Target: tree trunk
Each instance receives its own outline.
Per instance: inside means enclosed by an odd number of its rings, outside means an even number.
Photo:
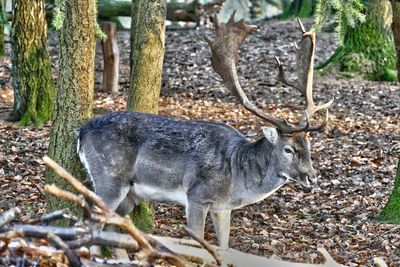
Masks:
[[[128,98],[127,109],[141,112],[158,114],[158,102],[160,93],[164,52],[165,36],[166,1],[162,0],[149,1],[143,0],[135,0],[132,5],[131,43],[130,66],[131,70],[130,75],[130,89]],[[136,225],[143,230],[148,231],[154,227],[154,217],[150,203],[143,203],[133,211],[132,217]]]
[[[14,106],[9,120],[15,121],[19,120],[21,125],[26,125],[30,124],[41,125],[52,118],[55,91],[52,83],[51,66],[48,52],[47,37],[47,24],[45,18],[44,0],[28,0],[24,1],[14,1],[14,11],[12,19],[12,32],[11,36],[12,42],[12,64],[14,95]]]
[[[3,13],[4,15],[4,4],[3,0],[0,0],[0,58],[4,56],[4,27],[5,19]]]
[[[392,223],[400,224],[400,158],[398,161],[397,172],[393,190],[388,202],[383,210],[379,216],[380,220]]]
[[[4,56],[4,28],[3,23],[2,25],[0,21],[0,58]],[[0,12],[2,12],[1,9]]]
[[[118,92],[119,66],[120,56],[117,37],[117,27],[116,23],[112,22],[102,22],[101,27],[102,31],[106,34],[107,38],[101,42],[103,55],[103,70],[102,91],[109,93]]]
[[[182,3],[172,2],[168,3],[167,14],[167,19],[173,21],[193,21],[197,22],[200,18],[199,10],[199,6],[196,1],[193,1],[189,3]],[[107,20],[111,17],[120,16],[131,16],[131,9],[132,1],[126,1],[104,0],[99,0],[98,3],[99,18],[102,19]]]
[[[80,1],[65,1],[61,3],[62,10],[64,19],[60,21],[59,28],[58,44],[59,56],[59,71],[55,117],[51,131],[49,150],[49,156],[73,175],[79,178],[83,178],[82,169],[76,151],[76,135],[78,130],[82,124],[92,117],[93,94],[94,88],[94,67],[96,32],[96,1],[90,0],[82,0]],[[72,205],[64,201],[48,196],[48,207],[50,211],[67,207],[77,210]],[[66,182],[55,175],[51,170],[47,169],[45,183],[50,184],[54,183],[63,188],[69,188]]]
[[[368,0],[365,4],[366,21],[356,28],[349,28],[346,33],[343,44],[335,52],[325,63],[318,67],[325,72],[336,70],[347,76],[352,77],[357,75],[361,75],[370,80],[388,80],[392,81],[397,79],[395,69],[396,57],[393,42],[393,36],[390,27],[392,19],[391,7],[389,1],[373,0]]]
[[[284,11],[282,15],[278,16],[282,19],[295,18],[297,17],[302,18],[309,18],[313,16],[315,12],[316,4],[316,0],[293,0],[288,9]]]
[[[395,46],[397,57],[397,65],[396,63],[397,71],[397,76],[399,80],[400,78],[400,2],[395,0],[392,0],[391,2],[393,14],[393,18],[392,27],[393,34]]]

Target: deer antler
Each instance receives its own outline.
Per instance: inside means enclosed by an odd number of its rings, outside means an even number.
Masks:
[[[214,24],[217,35],[215,41],[206,35],[205,38],[210,47],[212,52],[211,61],[213,69],[220,75],[226,87],[237,97],[245,108],[257,116],[275,125],[282,134],[291,134],[296,132],[320,130],[326,126],[329,113],[327,109],[325,121],[320,125],[311,127],[309,121],[309,117],[319,110],[326,109],[331,105],[333,100],[325,104],[315,107],[312,95],[313,65],[315,41],[315,32],[306,32],[300,20],[298,20],[303,35],[297,55],[297,61],[299,66],[305,65],[307,69],[298,68],[298,80],[294,82],[289,81],[286,76],[280,63],[279,59],[275,57],[279,70],[279,75],[278,79],[284,83],[297,89],[306,97],[307,104],[307,108],[299,125],[293,125],[284,119],[279,119],[263,112],[259,109],[248,99],[239,82],[236,66],[238,49],[245,39],[251,30],[257,26],[246,24],[243,19],[237,22],[234,21],[234,16],[236,12],[233,12],[226,24],[219,24],[216,16],[214,13]]]
[[[279,71],[278,78],[281,82],[298,90],[304,95],[306,99],[307,109],[307,114],[311,117],[320,110],[326,109],[326,117],[324,121],[321,125],[314,127],[310,127],[307,131],[319,130],[325,127],[327,122],[328,116],[328,107],[333,103],[333,99],[326,103],[316,106],[314,102],[312,94],[313,88],[313,65],[314,61],[315,41],[315,31],[306,31],[300,19],[298,19],[298,23],[302,34],[302,38],[300,42],[300,48],[296,44],[297,54],[297,67],[298,74],[297,81],[290,81],[285,74],[281,63],[277,57],[275,57]],[[304,121],[304,116],[302,120]]]
[[[233,12],[226,24],[219,24],[216,14],[214,17],[214,24],[217,35],[216,39],[214,40],[207,36],[204,38],[211,48],[212,53],[211,62],[213,68],[221,77],[225,85],[240,101],[245,108],[257,116],[275,125],[282,134],[290,134],[296,132],[306,131],[310,127],[307,113],[305,116],[305,124],[297,126],[288,123],[285,119],[281,120],[270,115],[264,113],[259,109],[248,99],[239,82],[236,66],[238,49],[252,29],[256,28],[256,26],[246,24],[243,19],[237,22],[234,21],[234,16],[236,12]]]

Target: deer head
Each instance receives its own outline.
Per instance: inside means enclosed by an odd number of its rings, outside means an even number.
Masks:
[[[305,98],[307,106],[298,124],[291,124],[285,119],[280,119],[264,112],[254,105],[248,98],[241,87],[237,73],[236,67],[239,47],[244,41],[247,36],[256,26],[247,24],[242,20],[235,22],[234,17],[235,11],[231,16],[227,23],[219,23],[217,17],[214,15],[214,24],[217,36],[214,40],[207,36],[204,36],[212,51],[211,61],[213,69],[220,75],[225,85],[239,100],[242,105],[250,112],[276,127],[274,128],[265,128],[264,133],[265,137],[274,148],[272,162],[277,168],[277,175],[288,180],[295,180],[305,186],[309,186],[311,182],[315,182],[314,176],[316,171],[312,167],[310,154],[309,143],[306,132],[321,130],[326,126],[329,114],[327,108],[332,104],[333,100],[321,105],[315,106],[312,95],[313,85],[313,67],[315,44],[315,32],[311,31],[305,31],[303,24],[298,20],[299,25],[302,36],[299,47],[296,44],[297,54],[297,62],[298,76],[296,81],[291,81],[287,78],[282,65],[279,59],[275,57],[278,69],[278,80],[287,85],[296,88]],[[318,125],[312,126],[310,120],[318,110],[326,110],[325,119]]]

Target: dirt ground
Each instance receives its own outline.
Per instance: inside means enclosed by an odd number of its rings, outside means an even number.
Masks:
[[[398,83],[371,82],[360,78],[349,80],[339,77],[317,76],[315,80],[314,93],[316,102],[325,102],[334,97],[328,127],[322,132],[311,133],[311,143],[314,166],[318,171],[318,184],[311,189],[305,189],[296,184],[288,184],[263,201],[234,211],[232,217],[231,247],[241,251],[299,262],[320,262],[321,258],[316,249],[322,245],[338,262],[351,266],[373,266],[373,257],[381,257],[391,266],[400,266],[400,226],[383,223],[376,220],[392,191],[396,166],[400,153],[400,91]],[[160,99],[160,113],[180,118],[212,120],[232,125],[251,139],[257,138],[264,123],[241,107],[233,96],[229,94],[212,71],[209,60],[210,50],[202,39],[200,30],[174,29],[167,32],[162,95]],[[41,159],[47,152],[50,124],[40,128],[19,126],[3,121],[12,108],[11,68],[10,57],[6,57],[0,60],[0,212],[17,205],[23,209],[25,214],[45,212],[46,206],[43,191],[43,172],[45,168]],[[259,22],[259,28],[253,32],[241,49],[238,69],[242,85],[252,100],[274,115],[294,119],[305,105],[297,91],[277,83],[273,55],[279,56],[288,72],[295,76],[295,48],[291,43],[299,39],[299,33],[295,22]],[[95,114],[101,114],[125,109],[129,80],[129,32],[119,32],[119,43],[121,47],[120,92],[112,95],[95,93]],[[185,223],[184,208],[171,204],[163,203],[155,205],[157,223],[155,234],[179,237],[186,235],[178,226]],[[317,33],[317,63],[324,62],[337,47],[331,33]],[[51,33],[51,52],[55,78],[57,74],[57,51],[55,45],[55,34]],[[96,62],[96,87],[100,87],[102,63],[100,52]],[[215,236],[209,219],[206,228],[206,239],[215,242]],[[210,29],[201,28],[206,32]]]

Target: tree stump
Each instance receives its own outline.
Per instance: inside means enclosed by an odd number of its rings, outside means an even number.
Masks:
[[[107,38],[101,42],[102,46],[104,67],[103,68],[102,91],[109,93],[118,92],[119,64],[119,49],[117,39],[117,28],[116,23],[112,22],[102,22],[101,27],[102,31],[106,34]]]

